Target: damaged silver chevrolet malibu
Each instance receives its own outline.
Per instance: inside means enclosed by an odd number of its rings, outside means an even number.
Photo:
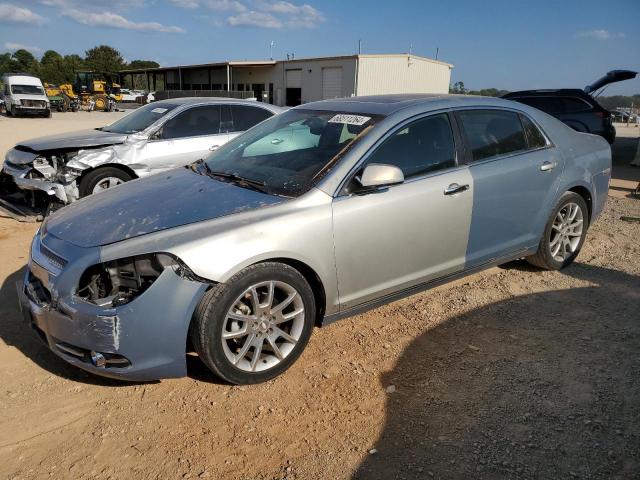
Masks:
[[[7,153],[0,182],[5,197],[17,192],[27,197],[32,207],[47,206],[50,201],[63,205],[131,180],[188,164],[206,155],[242,132],[281,111],[280,107],[258,102],[219,98],[182,98],[156,102],[137,109],[110,125],[97,129],[39,138],[20,143]]]
[[[314,327],[491,266],[523,257],[541,268],[558,269],[571,264],[580,251],[589,226],[601,213],[607,197],[612,152],[604,138],[574,131],[558,120],[524,104],[484,97],[403,95],[344,99],[306,104],[269,119],[190,166],[133,182],[74,203],[49,217],[34,238],[20,299],[25,317],[56,354],[76,366],[101,375],[132,380],[145,380],[186,375],[186,354],[191,344],[203,362],[222,379],[239,384],[263,382],[285,371],[302,353]]]

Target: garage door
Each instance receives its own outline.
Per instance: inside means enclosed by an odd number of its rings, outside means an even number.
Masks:
[[[300,68],[295,70],[286,70],[286,88],[301,88],[301,83],[302,71]]]
[[[329,99],[341,97],[343,96],[342,91],[342,67],[328,67],[322,69],[322,83],[323,99]]]

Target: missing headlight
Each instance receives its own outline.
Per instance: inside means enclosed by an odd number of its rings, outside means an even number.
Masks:
[[[91,266],[81,276],[78,288],[78,296],[86,301],[102,306],[109,306],[114,307],[127,304],[147,290],[160,275],[165,268],[173,267],[177,268],[179,264],[177,260],[169,254],[159,253],[154,253],[119,259]]]

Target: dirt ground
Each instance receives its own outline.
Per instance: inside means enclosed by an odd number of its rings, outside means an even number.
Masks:
[[[640,199],[610,197],[605,214],[591,228],[577,263],[561,272],[541,272],[517,261],[316,330],[303,357],[283,376],[266,384],[238,388],[219,383],[194,357],[189,357],[189,377],[144,384],[122,383],[95,377],[69,366],[50,352],[20,320],[15,291],[36,226],[0,218],[0,478],[128,479],[132,478],[329,479],[529,478],[640,479],[640,224],[621,220],[620,216],[640,216]],[[0,140],[13,145],[20,135],[0,117]],[[82,127],[101,123],[106,114],[83,114]],[[622,141],[624,155],[633,155],[638,136]]]

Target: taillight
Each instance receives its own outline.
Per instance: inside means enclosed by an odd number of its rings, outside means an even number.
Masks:
[[[611,113],[608,111],[599,111],[595,113],[597,114],[596,115],[601,118],[609,118],[611,117]]]

